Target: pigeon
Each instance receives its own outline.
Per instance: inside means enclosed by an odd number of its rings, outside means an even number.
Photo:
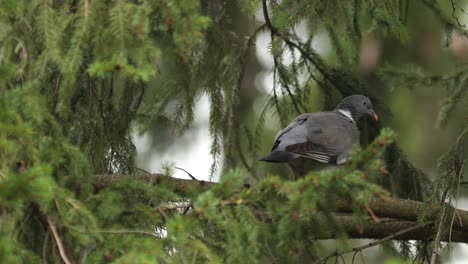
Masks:
[[[359,131],[356,124],[363,116],[369,116],[378,122],[378,117],[373,108],[372,102],[366,96],[360,95],[351,95],[343,99],[338,105],[334,111],[302,114],[298,116],[285,128],[278,132],[275,138],[271,152],[267,155],[260,159],[260,161],[279,163],[288,163],[293,173],[294,178],[302,177],[305,173],[300,171],[300,167],[303,167],[304,162],[301,163],[297,160],[304,160],[310,165],[315,169],[320,169],[339,166],[345,164],[350,159],[350,155],[353,145],[359,144]]]

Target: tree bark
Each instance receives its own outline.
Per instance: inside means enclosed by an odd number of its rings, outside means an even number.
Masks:
[[[395,219],[413,221],[417,221],[420,216],[424,213],[424,219],[428,221],[436,219],[438,214],[443,207],[443,204],[429,204],[418,201],[393,198],[385,200],[377,198],[369,200],[369,205],[374,211],[377,216],[382,217],[394,218]],[[468,211],[453,208],[454,209],[455,219],[453,225],[454,229],[466,232],[468,232]],[[351,207],[344,203],[338,208],[342,212],[351,213]]]
[[[415,221],[409,221],[390,218],[381,218],[382,222],[378,223],[370,221],[364,226],[360,226],[355,223],[353,217],[349,216],[338,216],[337,221],[344,229],[350,238],[367,239],[380,239],[390,235],[395,234],[401,230],[403,230],[419,224]],[[434,230],[431,223],[402,234],[394,236],[394,239],[401,240],[432,240]],[[440,241],[449,242],[447,241],[455,242],[468,243],[468,232],[457,230],[452,230],[452,232],[448,232],[441,237]],[[335,234],[330,234],[328,235],[323,235],[316,238],[321,239],[332,239],[336,238]]]
[[[394,198],[390,198],[385,200],[378,198],[374,198],[369,201],[369,205],[378,217],[382,218],[383,222],[379,223],[370,220],[365,226],[359,226],[353,222],[352,216],[338,216],[337,220],[343,227],[350,238],[355,238],[362,239],[366,238],[373,239],[379,239],[396,233],[402,230],[418,224],[418,220],[424,212],[424,221],[429,222],[434,221],[444,204],[429,204],[418,201]],[[94,185],[97,191],[110,186],[118,182],[140,180],[152,185],[163,185],[171,188],[174,192],[182,194],[189,189],[200,188],[200,190],[207,190],[218,183],[212,182],[182,179],[170,177],[159,174],[143,174],[141,175],[95,175],[95,181]],[[454,211],[455,219],[453,223],[453,230],[441,237],[441,241],[461,242],[468,243],[468,211],[452,208]],[[395,239],[408,240],[427,240],[432,234],[429,229],[432,226],[429,224],[394,237]],[[339,203],[338,210],[341,213],[352,213],[352,209],[349,203]],[[337,235],[332,233],[315,238],[320,239],[333,239]]]
[[[145,182],[151,185],[162,185],[170,187],[175,193],[179,193],[183,194],[187,189],[190,185],[190,188],[201,188],[201,190],[206,190],[215,185],[217,182],[199,181],[176,178],[165,176],[161,174],[149,174],[127,175],[119,175],[109,174],[107,175],[95,175],[94,187],[98,191],[111,185],[119,182],[126,181],[132,181],[137,180]]]

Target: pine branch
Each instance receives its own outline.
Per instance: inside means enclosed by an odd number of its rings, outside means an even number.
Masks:
[[[402,221],[394,219],[386,218],[385,217],[381,223],[376,223],[373,221],[368,222],[364,227],[358,225],[354,222],[354,218],[350,216],[341,216],[336,219],[337,223],[341,225],[347,233],[349,238],[362,239],[379,239],[379,241],[375,241],[361,246],[358,248],[361,250],[380,244],[388,240],[398,239],[399,240],[423,240],[427,239],[426,230],[432,225],[432,221],[419,224],[413,221]],[[449,240],[448,235],[442,235],[439,241],[466,243],[468,242],[467,232],[454,230],[452,236],[452,240]],[[332,235],[328,236],[321,236],[315,238],[317,239],[333,239],[337,237]]]
[[[95,175],[94,187],[98,191],[111,185],[118,182],[127,181],[132,181],[137,180],[145,182],[151,185],[169,185],[173,187],[173,191],[177,193],[185,193],[189,186],[194,187],[199,187],[203,190],[206,190],[216,184],[215,182],[199,181],[175,178],[170,177],[159,174],[155,174],[123,175],[118,175],[111,174],[107,175]]]
[[[423,214],[426,221],[435,220],[444,206],[443,204],[434,204],[428,205],[419,201],[409,200],[394,198],[384,201],[381,199],[375,198],[369,201],[369,205],[374,211],[377,216],[382,217],[394,218],[395,219],[411,221],[417,221],[419,217]],[[459,221],[454,222],[454,228],[468,233],[468,211],[457,209],[453,213],[459,216]],[[339,211],[348,213],[352,212],[348,203],[344,203],[339,207]]]
[[[309,47],[309,52],[304,49],[302,43],[299,44],[292,41],[287,37],[283,34],[279,32],[277,28],[273,25],[269,16],[268,11],[266,0],[262,0],[262,7],[263,13],[266,23],[272,34],[277,36],[281,38],[288,46],[295,48],[300,52],[301,56],[311,63],[311,64],[315,66],[318,71],[322,74],[322,76],[335,86],[338,87],[338,86],[334,79],[331,77],[323,66],[323,62],[318,58],[314,58],[313,55],[314,53],[310,51]]]
[[[443,209],[443,204],[428,204],[418,201],[394,198],[385,200],[378,198],[373,198],[368,203],[378,217],[384,219],[394,219],[391,221],[383,221],[380,223],[369,222],[364,228],[361,234],[361,228],[353,222],[351,217],[338,217],[338,222],[347,232],[351,238],[369,238],[380,239],[410,227],[416,224],[421,215],[424,215],[425,222],[436,221],[439,211]],[[153,174],[149,175],[95,175],[95,181],[94,185],[97,191],[110,186],[115,183],[126,181],[133,181],[137,180],[145,182],[152,185],[162,185],[172,187],[174,192],[178,193],[183,195],[188,189],[200,188],[200,190],[207,190],[217,184],[216,182],[198,181],[174,178],[158,174]],[[457,215],[457,221],[454,222],[451,238],[451,242],[464,242],[468,243],[468,211],[455,209],[453,213]],[[425,229],[422,228],[400,235],[398,239],[407,240],[424,240],[426,237]],[[350,203],[343,202],[338,204],[338,212],[343,213],[353,213]],[[330,239],[336,236],[332,234],[317,238],[324,239]],[[449,241],[449,236],[441,235],[440,241]],[[245,188],[251,187],[246,184]]]

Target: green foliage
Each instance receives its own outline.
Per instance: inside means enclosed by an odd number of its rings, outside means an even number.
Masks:
[[[0,0],[0,223],[0,263],[59,263],[67,255],[75,263],[220,263],[296,261],[317,255],[320,247],[314,238],[336,236],[346,242],[346,235],[334,213],[340,201],[352,198],[353,218],[360,225],[369,219],[364,206],[376,192],[421,199],[424,175],[409,164],[393,141],[395,136],[392,131],[373,125],[363,129],[363,149],[356,148],[351,164],[341,169],[313,172],[298,181],[288,181],[277,176],[259,177],[257,160],[271,112],[276,113],[281,125],[287,124],[295,114],[322,108],[331,109],[341,97],[355,93],[369,94],[384,121],[391,115],[387,105],[356,76],[360,44],[365,37],[375,35],[393,38],[404,44],[411,40],[404,7],[410,0],[400,1],[399,7],[387,1],[328,1],[288,0],[265,3],[266,23],[252,31],[253,19],[262,3],[256,0],[214,1],[170,0],[166,1]],[[211,153],[215,160],[211,170],[213,175],[223,163],[221,182],[206,192],[190,185],[182,194],[170,183],[149,184],[139,181],[122,181],[104,189],[97,189],[94,174],[134,174],[136,150],[132,138],[133,128],[150,128],[160,120],[168,121],[181,134],[193,124],[196,99],[206,93],[210,100],[209,130],[212,140]],[[244,113],[241,86],[257,34],[270,29],[271,50],[274,60],[274,92],[257,118],[255,127],[243,123]],[[398,72],[390,68],[381,70],[381,79],[390,81],[383,89],[425,84],[447,87],[447,97],[443,101],[437,124],[443,126],[454,109],[466,95],[466,79],[463,69],[453,74],[427,76],[422,70]],[[455,190],[460,178],[463,161],[457,144],[440,162],[440,177],[434,184],[434,196],[456,197]],[[313,49],[312,43],[324,29],[335,54],[327,59]],[[422,1],[452,31],[465,32],[446,16],[436,2]],[[303,22],[308,26],[306,39],[301,39],[294,29]],[[446,223],[452,215],[448,206],[437,223]],[[245,19],[249,25],[244,33],[235,20]],[[310,105],[317,96],[320,90],[320,107]],[[245,184],[249,175],[257,181],[247,188]],[[288,63],[285,59],[288,54],[299,54]]]
[[[465,68],[458,69],[457,71],[441,75],[426,75],[422,69],[412,65],[407,65],[395,70],[388,66],[383,67],[379,70],[379,74],[384,80],[388,81],[389,85],[393,89],[398,89],[401,87],[416,88],[419,86],[428,86],[446,88],[446,96],[441,101],[440,111],[435,122],[436,127],[440,128],[445,126],[451,114],[457,106],[461,104],[466,96],[468,90],[467,85],[468,79]]]
[[[262,180],[257,184],[248,188],[244,188],[244,179],[240,171],[232,171],[224,176],[219,184],[196,197],[193,204],[194,210],[192,214],[182,215],[177,214],[169,221],[167,238],[178,252],[174,256],[181,261],[194,258],[202,262],[220,262],[238,263],[239,261],[256,262],[263,257],[280,259],[299,258],[306,252],[309,236],[319,236],[341,229],[330,212],[336,207],[336,203],[346,197],[353,197],[356,214],[361,221],[367,218],[364,207],[368,200],[376,192],[383,192],[382,188],[368,181],[376,177],[381,177],[383,163],[380,158],[388,144],[390,144],[394,137],[392,131],[384,130],[371,146],[353,155],[353,163],[344,169],[336,169],[311,174],[297,181],[286,181],[276,177],[269,177]],[[262,241],[267,241],[265,246]]]

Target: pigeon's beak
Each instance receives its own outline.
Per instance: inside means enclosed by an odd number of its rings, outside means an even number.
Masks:
[[[376,121],[378,121],[378,117],[376,113],[372,110],[370,110],[370,114],[372,118]]]

